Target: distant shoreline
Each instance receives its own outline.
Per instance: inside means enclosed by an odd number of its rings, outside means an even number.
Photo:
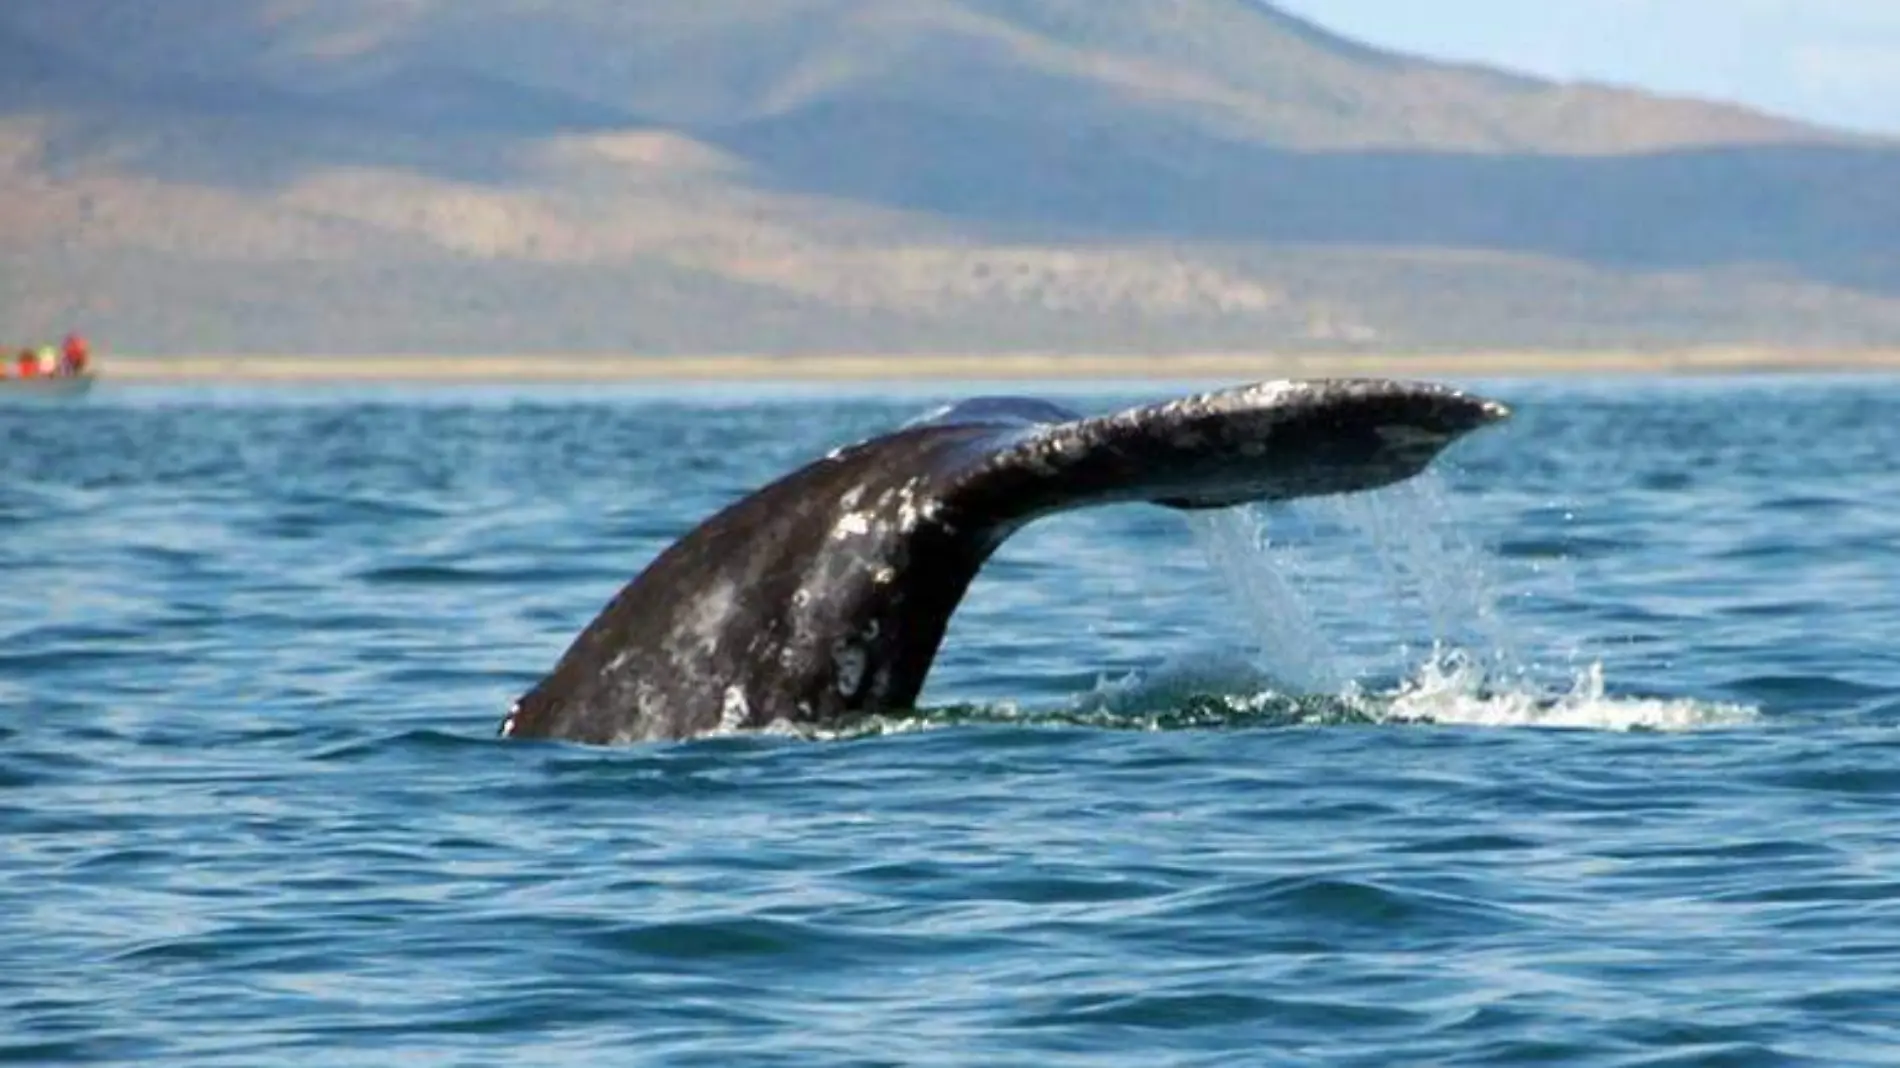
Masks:
[[[1016,354],[903,354],[640,356],[579,355],[353,356],[111,356],[100,362],[101,381],[131,385],[214,384],[292,385],[397,383],[842,382],[979,379],[1108,380],[1346,376],[1471,376],[1475,377],[1879,372],[1900,370],[1900,349],[1801,351],[1737,347],[1635,352],[1478,351],[1404,354],[1283,353],[1195,353],[1164,355]]]

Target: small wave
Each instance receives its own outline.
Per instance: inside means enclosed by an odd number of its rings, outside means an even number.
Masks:
[[[1348,686],[1340,693],[1304,693],[1285,686],[1244,662],[1215,658],[1190,660],[1100,683],[1062,708],[1025,708],[1012,703],[952,705],[873,717],[844,728],[815,730],[781,725],[771,732],[815,740],[832,740],[970,726],[1071,727],[1136,731],[1229,730],[1307,727],[1435,725],[1439,726],[1564,729],[1615,732],[1685,732],[1747,725],[1759,721],[1760,711],[1751,706],[1698,700],[1609,694],[1600,662],[1577,671],[1567,690],[1554,690],[1523,677],[1496,684],[1477,659],[1441,648],[1405,679],[1386,687]]]
[[[1562,692],[1542,685],[1524,673],[1497,682],[1478,657],[1440,647],[1410,675],[1387,687],[1350,684],[1336,694],[1299,693],[1239,659],[1206,658],[1167,665],[1154,673],[1101,682],[1095,690],[1078,698],[1073,709],[1028,718],[1150,729],[1399,724],[1564,728],[1609,731],[1688,731],[1756,722],[1760,710],[1743,705],[1683,699],[1608,694],[1600,661],[1579,670]]]

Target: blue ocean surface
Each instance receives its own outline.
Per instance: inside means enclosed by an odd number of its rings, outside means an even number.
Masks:
[[[275,1067],[281,1065],[1894,1065],[1900,1050],[1900,380],[1816,378],[1479,382],[1518,414],[1458,444],[1422,479],[1366,496],[1192,516],[1135,504],[1051,517],[1003,547],[956,616],[919,710],[816,736],[779,731],[610,750],[498,740],[501,715],[645,561],[718,506],[825,451],[991,385],[832,389],[479,388],[275,390],[101,388],[82,403],[0,408],[0,1062]],[[1060,389],[1063,403],[1098,412],[1178,388]]]

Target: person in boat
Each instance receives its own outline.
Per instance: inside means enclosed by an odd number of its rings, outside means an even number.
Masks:
[[[16,361],[18,377],[23,378],[30,378],[37,377],[39,370],[38,354],[31,349],[21,349]]]
[[[86,339],[79,333],[73,332],[66,335],[62,347],[61,373],[74,376],[85,375],[90,356],[90,348]]]
[[[59,353],[55,346],[49,344],[41,346],[36,353],[36,359],[38,366],[38,373],[42,376],[53,376],[57,374],[59,369]]]

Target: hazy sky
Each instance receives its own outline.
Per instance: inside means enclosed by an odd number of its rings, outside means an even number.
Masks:
[[[1475,60],[1556,78],[1582,78],[1740,102],[1784,114],[1839,125],[1900,134],[1900,0],[1274,0],[1279,6],[1351,36],[1379,45],[1437,56]]]

